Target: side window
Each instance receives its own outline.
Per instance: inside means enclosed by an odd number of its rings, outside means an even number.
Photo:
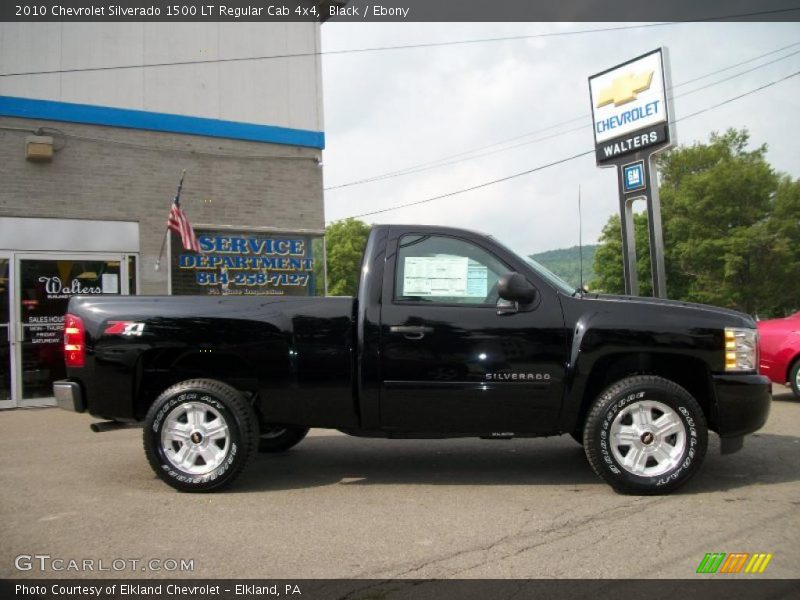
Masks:
[[[451,237],[431,235],[405,235],[400,240],[395,271],[395,300],[449,304],[495,304],[498,298],[496,288],[498,278],[511,270],[489,252],[469,242]]]

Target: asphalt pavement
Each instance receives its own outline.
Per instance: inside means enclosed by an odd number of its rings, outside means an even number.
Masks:
[[[140,429],[93,434],[88,428],[93,418],[56,409],[20,409],[0,412],[0,577],[28,577],[363,578],[692,578],[706,552],[773,553],[764,577],[799,577],[800,565],[800,404],[786,388],[776,386],[771,415],[765,429],[747,438],[742,452],[721,457],[718,438],[713,434],[704,467],[684,489],[667,497],[619,496],[593,474],[580,447],[569,437],[523,440],[392,440],[352,438],[336,432],[315,429],[299,446],[282,455],[259,455],[233,487],[223,493],[182,495],[155,478],[143,455]],[[94,570],[71,571],[69,561],[93,561]],[[183,558],[188,570],[170,570]]]

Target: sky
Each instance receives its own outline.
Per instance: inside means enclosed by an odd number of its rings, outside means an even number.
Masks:
[[[668,49],[672,83],[677,86],[672,112],[677,120],[800,70],[800,23],[689,23],[565,36],[323,56],[323,93],[326,145],[323,156],[326,189],[482,148],[480,152],[454,157],[455,164],[388,179],[325,191],[326,222],[437,196],[531,169],[593,148],[587,77],[663,45]],[[368,223],[406,223],[456,226],[490,233],[520,252],[531,253],[577,245],[579,236],[577,198],[581,187],[584,244],[596,242],[607,219],[619,211],[615,170],[598,168],[590,155],[514,179],[436,201],[361,218]],[[800,178],[800,75],[676,124],[679,145],[707,141],[710,134],[732,127],[749,129],[752,147],[768,144],[767,160],[778,170]],[[475,39],[634,25],[594,23],[327,23],[322,26],[322,51]],[[686,85],[679,84],[790,45],[782,51]],[[775,62],[696,92],[692,91],[771,61]],[[511,146],[517,147],[467,160],[458,160]],[[486,147],[518,136],[513,142]]]

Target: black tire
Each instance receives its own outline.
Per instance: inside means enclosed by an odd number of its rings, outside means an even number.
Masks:
[[[262,427],[258,445],[258,451],[262,453],[277,453],[286,451],[297,444],[305,438],[309,430],[309,428],[290,425],[277,425],[272,427],[267,426]]]
[[[790,387],[794,394],[796,398],[800,399],[800,358],[797,358],[790,369],[789,375],[789,379]]]
[[[176,490],[188,492],[204,492],[220,489],[232,483],[245,467],[255,452],[258,440],[258,422],[252,407],[237,390],[221,382],[208,379],[192,379],[173,385],[162,393],[149,409],[145,421],[143,441],[146,456],[156,475]],[[164,428],[170,424],[177,433],[170,439]],[[181,455],[184,464],[179,465]]]
[[[595,473],[620,493],[646,495],[667,494],[682,486],[699,470],[707,450],[708,434],[705,416],[697,401],[682,387],[661,377],[641,375],[629,377],[610,386],[595,400],[586,419],[583,441],[587,458]],[[665,429],[667,422],[672,423],[662,436],[653,422],[667,416],[660,427]],[[614,440],[622,439],[611,433],[631,439],[630,445]]]

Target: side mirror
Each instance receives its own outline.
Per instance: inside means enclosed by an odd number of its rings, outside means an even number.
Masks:
[[[497,285],[497,289],[499,297],[505,300],[516,302],[523,304],[529,304],[535,300],[537,292],[536,288],[522,275],[516,272],[512,272],[499,277]]]

